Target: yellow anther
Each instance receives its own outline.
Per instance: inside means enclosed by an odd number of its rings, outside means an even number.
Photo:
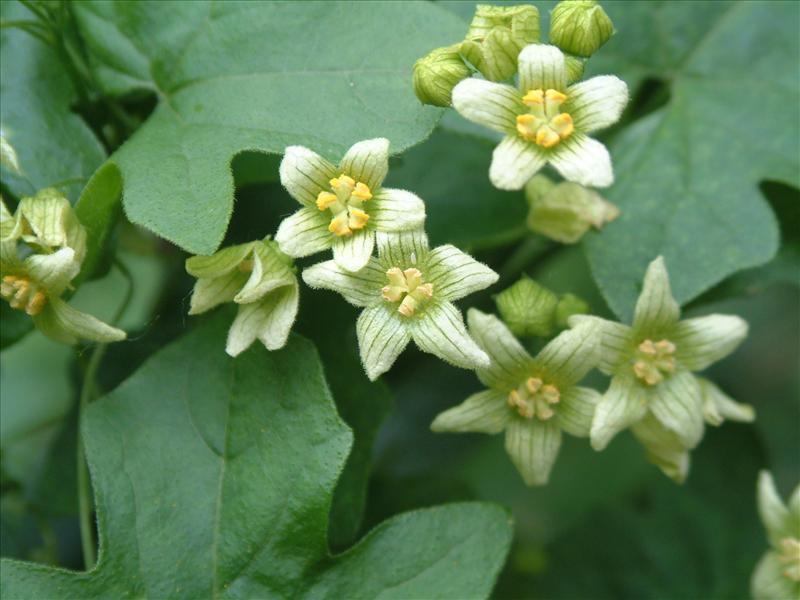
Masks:
[[[800,582],[800,540],[794,538],[788,537],[780,540],[779,544],[781,552],[779,559],[786,567],[783,571],[783,575],[794,582]]]
[[[560,402],[560,391],[553,385],[549,384],[543,386],[540,393],[544,400],[549,404],[554,404]]]
[[[37,291],[29,301],[26,306],[25,311],[28,315],[33,316],[37,315],[41,312],[45,305],[47,299],[45,294],[41,291]]]
[[[638,345],[636,359],[633,363],[632,368],[636,376],[650,386],[661,383],[666,375],[674,373],[676,369],[674,355],[676,348],[675,344],[667,340],[661,340],[657,342],[647,339]]]
[[[523,103],[529,106],[538,105],[542,104],[544,101],[544,93],[540,88],[535,90],[529,90],[522,99]]]
[[[567,96],[564,94],[554,89],[547,89],[545,93],[546,99],[551,102],[562,103],[567,100]]]
[[[348,222],[349,228],[354,229],[360,229],[364,228],[366,224],[369,219],[369,215],[364,211],[358,208],[350,207],[349,210],[349,218]]]
[[[330,223],[328,228],[330,232],[338,236],[346,236],[352,234],[352,230],[348,226],[348,216],[346,210],[333,218]]]
[[[543,421],[552,418],[556,412],[549,406],[558,403],[560,399],[560,393],[557,387],[551,384],[545,384],[540,377],[530,377],[516,389],[509,392],[508,399],[508,405],[524,418],[531,419],[535,417]]]
[[[526,380],[526,388],[530,394],[536,394],[542,386],[543,384],[542,380],[535,377],[531,377]]]
[[[543,126],[537,130],[535,140],[536,144],[545,148],[550,148],[559,143],[561,139],[557,133],[547,126]]]
[[[416,300],[410,295],[406,295],[398,308],[398,312],[399,312],[404,316],[409,317],[413,315],[415,311],[416,307]]]
[[[368,201],[373,197],[370,188],[365,184],[359,181],[355,186],[355,187],[351,195],[363,201]]]
[[[535,141],[536,133],[540,121],[533,114],[524,114],[516,116],[516,129],[521,137],[529,141]]]
[[[421,296],[427,298],[431,298],[433,295],[433,285],[430,283],[425,283],[417,286],[415,291]]]
[[[413,315],[421,302],[432,297],[434,289],[432,283],[423,283],[423,276],[420,270],[412,267],[402,271],[397,267],[391,267],[386,273],[389,283],[390,284],[382,288],[382,296],[384,300],[391,302],[401,301],[397,311],[404,316],[408,317]]]
[[[657,354],[656,346],[652,340],[648,339],[640,344],[638,348],[639,352],[643,354],[654,356]]]
[[[404,279],[409,289],[409,291],[413,291],[420,284],[422,280],[422,274],[420,270],[412,267],[405,270],[403,272]]]
[[[345,174],[341,174],[338,178],[334,178],[330,180],[330,184],[333,189],[337,191],[344,189],[348,191],[352,191],[355,186],[355,180]]]
[[[16,289],[16,293],[14,295],[15,300],[22,301],[28,294],[30,286],[30,282],[26,279],[19,279],[13,283],[14,288]]]
[[[316,205],[319,210],[323,211],[327,209],[338,200],[337,196],[330,192],[323,191],[318,194],[316,201]]]
[[[675,352],[676,348],[674,344],[667,340],[662,340],[654,344],[656,351],[665,354],[671,354]]]
[[[551,120],[551,125],[561,139],[564,139],[570,136],[574,131],[574,127],[573,120],[570,114],[566,113],[561,113]]]

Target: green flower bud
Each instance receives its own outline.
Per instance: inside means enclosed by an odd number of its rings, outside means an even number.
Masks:
[[[496,296],[495,301],[502,318],[514,334],[520,336],[531,336],[548,337],[554,331],[556,323],[556,310],[558,303],[558,298],[552,291],[539,284],[524,274],[520,280]]]
[[[539,41],[539,10],[530,5],[499,7],[487,5],[478,5],[464,42],[461,45],[461,53],[490,81],[502,81],[510,79],[517,72],[517,58],[521,50],[527,45]]]
[[[459,44],[452,46],[435,49],[426,56],[416,61],[413,71],[413,83],[415,93],[421,102],[432,105],[446,107],[451,106],[451,91],[462,80],[470,75],[471,71],[464,62],[459,53]]]
[[[613,22],[595,0],[564,0],[555,7],[551,14],[550,41],[567,53],[585,57],[589,57],[608,41],[614,32]]]
[[[555,322],[558,328],[564,329],[568,327],[568,320],[570,316],[577,314],[588,314],[590,306],[587,302],[571,293],[566,293],[559,300],[555,310]]]
[[[574,56],[569,54],[565,54],[565,63],[567,74],[567,81],[569,85],[580,80],[583,75],[587,59]]]
[[[526,186],[526,196],[530,209],[527,221],[529,228],[535,232],[562,243],[569,244],[578,242],[591,226],[599,229],[606,223],[616,218],[619,214],[617,207],[604,199],[595,191],[571,182],[553,183],[543,175],[536,175]]]

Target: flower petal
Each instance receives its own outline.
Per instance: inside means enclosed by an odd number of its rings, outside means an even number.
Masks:
[[[492,184],[499,189],[508,190],[521,190],[525,185],[544,165],[546,161],[546,155],[536,145],[522,139],[517,134],[512,134],[503,139],[493,152],[489,175]]]
[[[699,442],[703,435],[704,427],[702,396],[699,384],[694,375],[687,371],[681,370],[671,375],[658,384],[651,388],[649,396],[649,407],[655,417],[667,428],[674,432],[685,446],[689,449],[694,448]]]
[[[316,289],[327,289],[339,293],[351,304],[361,307],[382,304],[381,289],[386,283],[385,269],[373,257],[361,271],[354,273],[345,270],[332,260],[318,263],[303,270],[302,275],[303,281],[310,287]]]
[[[588,133],[608,127],[618,121],[628,101],[628,88],[624,81],[614,76],[606,75],[592,78],[569,87],[567,91],[568,100],[563,109],[571,115],[576,129],[584,133]]]
[[[479,346],[486,352],[490,359],[490,365],[475,370],[480,381],[489,387],[506,391],[516,388],[526,377],[530,376],[533,360],[505,324],[494,315],[486,314],[472,307],[467,314],[470,334]]]
[[[60,296],[80,270],[80,266],[76,259],[73,248],[65,247],[51,254],[33,254],[24,260],[24,268],[28,274],[35,282],[44,287],[48,294],[55,297]]]
[[[690,463],[689,452],[674,433],[666,428],[651,414],[647,414],[643,419],[633,425],[631,429],[634,435],[646,449],[648,460],[660,468],[663,473],[679,484],[684,482],[688,474]]]
[[[792,520],[789,510],[782,500],[776,488],[772,475],[766,471],[760,471],[757,489],[757,501],[758,511],[772,545],[777,547],[781,539],[794,535],[790,527]]]
[[[253,255],[253,268],[249,278],[238,294],[234,297],[234,301],[240,304],[245,304],[258,301],[271,291],[283,286],[296,284],[296,277],[275,249],[263,242],[256,245]]]
[[[320,191],[330,191],[330,179],[338,175],[336,167],[316,153],[302,146],[287,146],[279,168],[280,180],[291,196],[301,204],[305,206],[313,206]]]
[[[475,432],[491,434],[495,434],[504,430],[512,415],[507,404],[506,395],[496,390],[484,390],[470,396],[461,404],[439,414],[430,426],[434,432]]]
[[[765,553],[757,564],[751,579],[751,594],[754,600],[769,600],[790,599],[796,596],[796,584],[783,574],[787,565],[782,561],[779,554],[772,551]]]
[[[430,251],[425,268],[425,279],[434,284],[434,293],[437,298],[453,301],[464,297],[476,291],[484,289],[497,281],[499,277],[492,269],[474,259],[454,246],[448,244],[434,248]]]
[[[370,226],[382,231],[398,231],[422,227],[426,216],[424,203],[421,198],[406,190],[382,188],[369,203]]]
[[[602,397],[600,393],[590,388],[576,386],[569,389],[562,395],[556,411],[559,425],[564,431],[578,437],[589,437],[593,418],[596,408]]]
[[[256,242],[251,242],[225,248],[209,256],[193,256],[187,259],[185,263],[185,268],[188,273],[194,277],[199,278],[213,278],[228,274],[233,271],[237,270],[242,261],[246,259],[255,246]]]
[[[634,329],[646,333],[650,331],[660,331],[676,323],[680,316],[680,309],[671,292],[669,278],[663,257],[659,256],[649,265],[645,275],[643,287],[636,304],[633,325]]]
[[[594,328],[600,347],[598,355],[598,367],[603,373],[610,374],[616,369],[625,358],[626,354],[632,350],[632,329],[628,326],[598,317],[586,315],[574,315],[569,318],[568,323],[571,328],[588,326]]]
[[[603,144],[581,133],[576,132],[553,148],[547,158],[553,166],[566,180],[590,187],[608,187],[613,183],[614,179],[611,159],[607,149]]]
[[[647,410],[646,394],[632,376],[617,376],[612,378],[610,386],[597,406],[593,420],[590,435],[592,448],[599,451],[604,449],[615,435],[627,427],[643,418]]]
[[[125,332],[109,325],[90,315],[76,310],[59,298],[51,297],[48,301],[41,313],[33,317],[34,325],[47,336],[57,341],[69,344],[74,344],[80,339],[89,340],[104,343],[124,340],[126,336]]]
[[[521,95],[513,86],[497,83],[475,78],[467,78],[460,82],[453,90],[452,95],[453,105],[457,112],[466,119],[502,133],[514,133],[516,129],[516,116],[524,111],[525,107],[521,101]]]
[[[259,302],[240,305],[237,315],[229,329],[226,346],[226,353],[234,357],[246,350],[256,339],[260,339],[268,350],[276,350],[282,348],[286,343],[288,336],[297,314],[299,294],[298,285],[287,285],[280,289],[275,290]]]
[[[349,175],[356,181],[366,184],[373,193],[381,186],[388,172],[389,140],[385,138],[376,138],[357,142],[347,151],[340,164],[342,172]]]
[[[702,370],[733,352],[746,337],[748,330],[748,323],[738,316],[713,314],[708,316],[684,320],[678,323],[670,340],[676,344],[676,357],[682,366],[691,371],[698,371]]]
[[[330,223],[328,213],[320,211],[315,207],[304,207],[283,220],[280,224],[275,239],[283,252],[293,257],[304,257],[330,248],[333,242],[334,235],[330,233],[328,227]]]
[[[348,236],[340,236],[335,238],[332,245],[334,261],[341,267],[346,270],[352,272],[357,272],[363,268],[371,258],[375,242],[375,233],[371,230],[361,229]]]
[[[413,267],[420,267],[428,255],[428,239],[424,231],[419,229],[396,232],[376,232],[376,241],[378,248],[379,261],[385,267],[384,271],[392,267],[398,267],[402,269]]]
[[[554,419],[543,422],[535,419],[531,420],[516,418],[511,420],[506,429],[505,448],[512,461],[522,476],[527,486],[547,484],[550,472],[557,457],[561,442],[561,431]]]
[[[563,53],[556,46],[541,44],[532,44],[525,47],[520,53],[518,58],[519,78],[519,89],[524,93],[530,90],[543,90],[552,89],[564,92],[567,86],[567,72]]]
[[[432,303],[424,308],[424,313],[418,318],[409,321],[412,338],[416,344],[422,351],[430,353],[453,365],[468,369],[474,369],[478,367],[485,367],[489,365],[489,356],[477,346],[467,332],[460,311],[450,302],[445,301],[437,304]]]
[[[726,419],[742,422],[752,422],[755,418],[755,409],[750,405],[737,402],[725,394],[720,388],[710,381],[704,378],[697,377],[703,399],[703,406],[704,418],[707,423],[714,425],[719,425]]]
[[[198,279],[194,286],[190,303],[189,315],[194,315],[203,313],[221,304],[232,301],[247,282],[248,276],[244,273],[235,271],[219,277]]]
[[[411,337],[401,315],[386,305],[379,305],[366,308],[358,318],[356,328],[362,364],[369,379],[373,381],[391,368],[399,355],[406,347]]]
[[[591,370],[595,367],[599,359],[600,347],[597,338],[596,330],[590,326],[582,326],[562,332],[547,344],[534,359],[535,364],[547,380],[554,382],[557,387],[566,389],[576,384]]]

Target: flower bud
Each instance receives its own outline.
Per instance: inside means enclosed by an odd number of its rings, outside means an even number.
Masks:
[[[552,291],[524,275],[520,280],[497,295],[495,299],[500,315],[514,334],[518,336],[535,336],[546,337],[552,334],[555,327],[555,316],[558,299]]]
[[[526,186],[526,196],[530,209],[527,221],[529,228],[535,232],[562,243],[569,244],[577,242],[593,226],[598,229],[619,215],[619,211],[616,206],[607,201],[595,191],[571,182],[562,182],[555,185],[543,175],[536,175]]]
[[[471,72],[459,54],[459,44],[452,46],[435,49],[426,56],[416,61],[413,71],[413,83],[415,93],[422,103],[432,105],[446,107],[451,106],[451,91],[462,80],[469,76]]]
[[[517,56],[526,45],[539,42],[539,10],[530,5],[503,7],[484,5],[478,5],[465,40],[461,45],[461,53],[490,81],[502,81],[510,79],[517,72]]]
[[[567,74],[567,83],[571,84],[581,79],[583,75],[585,66],[587,59],[574,56],[569,54],[565,54],[565,63]]]
[[[577,314],[588,314],[590,308],[588,303],[574,294],[568,293],[562,296],[559,300],[555,310],[555,323],[558,328],[563,329],[568,328],[568,320],[570,316]]]
[[[589,57],[608,41],[614,32],[613,22],[595,0],[565,0],[556,5],[551,14],[550,41],[567,53],[585,57]]]

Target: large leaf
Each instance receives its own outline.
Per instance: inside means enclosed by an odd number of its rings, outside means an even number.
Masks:
[[[22,173],[18,175],[2,167],[2,182],[17,196],[31,195],[41,188],[58,185],[74,202],[88,178],[105,158],[104,150],[90,129],[70,108],[76,97],[76,92],[56,51],[42,41],[21,30],[4,28],[0,32],[0,49],[2,53],[2,69],[0,73],[0,125],[3,134],[17,152]],[[1,2],[3,21],[32,20],[34,16],[18,2]]]
[[[96,496],[100,549],[99,564],[89,573],[77,573],[13,561],[2,561],[2,596],[11,598],[200,597],[333,597],[462,598],[487,596],[510,543],[510,523],[504,510],[487,504],[458,504],[409,513],[384,523],[348,552],[332,558],[328,555],[326,533],[332,490],[351,444],[352,435],[336,413],[312,344],[295,336],[283,351],[269,353],[259,345],[234,360],[222,353],[229,315],[225,310],[153,357],[119,389],[89,407],[83,427]]]
[[[423,106],[413,95],[410,71],[415,60],[431,48],[463,35],[463,23],[448,11],[428,3],[253,2],[119,3],[78,3],[73,9],[87,46],[97,81],[108,94],[121,94],[138,88],[156,92],[160,103],[151,118],[113,157],[124,179],[124,205],[129,218],[193,253],[209,254],[217,248],[223,237],[233,206],[231,159],[242,150],[280,153],[290,144],[304,144],[332,158],[338,158],[351,143],[368,137],[389,137],[393,152],[399,152],[428,136],[442,110]]]
[[[734,272],[766,262],[777,252],[778,231],[773,213],[757,188],[760,179],[774,179],[798,186],[800,170],[800,114],[796,108],[800,102],[800,39],[797,34],[800,4],[778,2],[696,3],[609,4],[608,9],[620,33],[592,59],[592,70],[619,73],[633,85],[647,77],[667,80],[670,96],[667,104],[634,124],[614,139],[611,146],[617,180],[607,196],[621,208],[621,218],[587,239],[586,248],[595,277],[613,310],[621,317],[630,317],[646,265],[657,255],[665,256],[675,296],[683,304]],[[652,36],[641,36],[644,30],[653,32]]]

